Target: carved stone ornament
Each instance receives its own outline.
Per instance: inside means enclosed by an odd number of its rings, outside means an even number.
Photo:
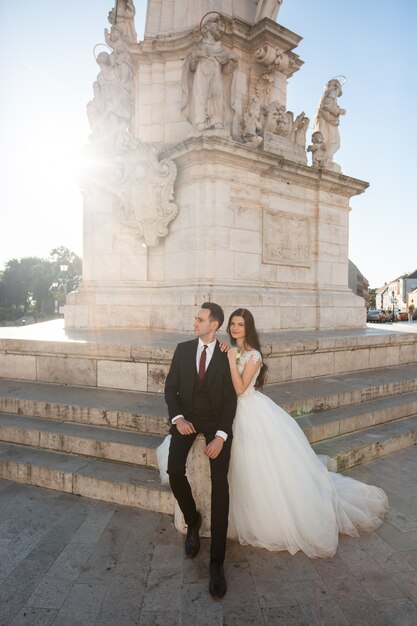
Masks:
[[[150,247],[158,246],[159,238],[168,236],[168,224],[178,215],[178,208],[174,201],[173,188],[177,173],[176,165],[172,159],[160,158],[161,144],[139,143],[136,148],[121,155],[117,158],[110,177],[110,181],[114,196],[113,205],[114,212],[122,224],[133,230],[137,237],[143,237],[145,244]]]
[[[243,117],[242,124],[242,138],[244,142],[249,144],[253,147],[260,147],[263,141],[263,124],[264,114],[262,110],[260,98],[257,94],[250,97],[249,102]]]
[[[263,215],[263,262],[267,264],[273,264],[300,267],[310,267],[311,263],[311,226],[309,218],[301,215],[297,215],[285,212],[272,210],[268,208],[264,208]]]
[[[260,99],[261,105],[268,107],[271,101],[271,94],[275,79],[274,76],[276,72],[280,72],[284,73],[288,70],[290,63],[289,56],[281,50],[267,44],[258,48],[255,52],[255,60],[266,67],[258,79],[255,86],[255,93]]]
[[[256,60],[269,68],[284,73],[288,70],[290,64],[290,60],[288,54],[277,48],[269,44],[265,44],[257,49],[255,52],[255,56]]]

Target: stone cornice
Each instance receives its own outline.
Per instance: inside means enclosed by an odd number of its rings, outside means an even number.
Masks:
[[[250,54],[254,53],[258,47],[268,44],[279,49],[288,54],[290,61],[290,69],[284,73],[288,76],[292,76],[292,74],[299,70],[303,62],[292,50],[298,45],[302,38],[291,31],[266,18],[252,26],[241,20],[224,17],[226,27],[222,40],[226,46],[232,49],[240,49]],[[182,32],[177,32],[170,35],[162,35],[155,37],[149,37],[138,44],[130,47],[131,55],[138,60],[159,61],[163,59],[182,58],[187,55],[200,39],[200,28],[196,27]]]
[[[192,137],[178,144],[166,146],[162,156],[174,159],[180,167],[191,166],[199,163],[208,164],[208,154],[213,155],[216,161],[222,163],[226,166],[254,171],[262,176],[274,178],[279,174],[280,178],[291,182],[295,182],[316,190],[339,194],[348,198],[363,193],[369,186],[368,182],[328,170],[315,168],[295,162],[267,151],[255,149],[249,146],[231,140],[214,137]]]

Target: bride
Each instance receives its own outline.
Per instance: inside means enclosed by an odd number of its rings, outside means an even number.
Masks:
[[[222,343],[222,349],[227,350],[232,380],[238,397],[237,409],[233,425],[233,441],[229,473],[230,495],[229,529],[228,536],[240,542],[274,551],[286,550],[292,554],[301,550],[309,557],[332,557],[336,552],[339,533],[358,537],[360,531],[373,531],[381,525],[388,510],[388,499],[383,490],[327,470],[313,450],[303,432],[292,417],[259,390],[263,385],[267,368],[263,361],[253,315],[245,308],[234,311],[230,316],[227,329],[233,347]]]

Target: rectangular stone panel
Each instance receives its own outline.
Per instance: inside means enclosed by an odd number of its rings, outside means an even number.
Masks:
[[[272,264],[294,266],[310,267],[311,263],[311,232],[310,219],[307,217],[280,211],[273,211],[268,208],[264,208],[263,215],[263,262]]]
[[[61,357],[39,356],[37,362],[37,380],[45,382],[70,384],[72,385],[97,386],[97,361],[90,359],[64,358]]]
[[[137,391],[147,391],[147,363],[130,363],[114,361],[98,361],[98,386],[101,387],[132,390]]]
[[[0,378],[10,378],[30,380],[36,380],[36,357],[31,355],[0,354]]]

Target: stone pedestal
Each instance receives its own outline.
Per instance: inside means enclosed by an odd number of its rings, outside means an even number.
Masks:
[[[92,172],[83,179],[84,205],[83,279],[78,292],[68,295],[65,313],[66,328],[133,328],[190,331],[196,309],[205,300],[220,302],[227,314],[243,305],[252,311],[261,331],[360,328],[365,326],[365,303],[348,288],[349,198],[366,190],[367,183],[328,169],[308,167],[303,136],[309,118],[286,111],[287,82],[303,63],[294,51],[301,37],[266,18],[254,24],[257,4],[254,0],[215,2],[169,2],[163,12],[161,2],[150,0],[144,41],[139,44],[121,42],[117,30],[107,38],[114,50],[107,67],[134,70],[134,83],[129,83],[134,103],[129,131],[117,98],[110,103],[110,114],[116,106],[117,123],[110,143],[100,135],[102,129],[95,119],[89,154],[93,163]],[[224,102],[224,108],[204,125],[197,123],[194,82],[201,57],[207,65],[198,79],[204,88],[204,72],[209,71],[218,82],[214,105]],[[205,30],[207,11],[220,11],[218,23]],[[215,54],[221,60],[217,69],[208,69]],[[120,77],[114,86],[127,87]],[[98,108],[93,100],[90,112]]]

